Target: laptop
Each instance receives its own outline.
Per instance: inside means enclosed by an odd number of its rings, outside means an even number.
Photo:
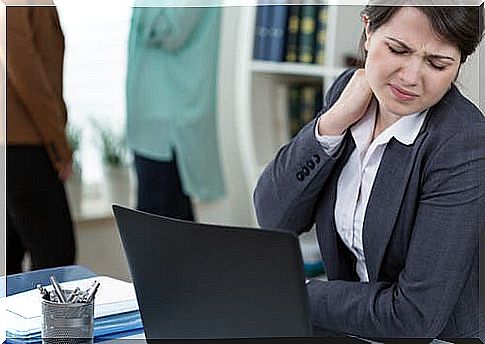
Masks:
[[[145,333],[147,339],[239,338],[311,336],[312,331],[302,258],[298,239],[294,234],[281,231],[203,224],[162,217],[114,205],[113,209],[133,280]]]

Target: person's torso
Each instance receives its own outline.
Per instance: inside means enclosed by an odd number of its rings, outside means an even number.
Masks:
[[[23,65],[31,65],[32,59],[37,58],[26,53],[25,45],[33,45],[42,63],[41,82],[47,84],[54,94],[55,99],[38,99],[37,89],[31,89],[32,94],[22,95],[17,92],[15,85],[8,76],[9,70],[7,61],[7,144],[41,144],[41,137],[31,118],[26,102],[47,101],[53,101],[56,107],[60,109],[61,117],[56,119],[61,127],[65,126],[67,115],[66,109],[62,94],[64,39],[55,7],[39,7],[30,7],[28,20],[15,15],[16,7],[7,7],[7,49],[10,49],[10,58],[20,59]]]
[[[382,187],[382,177],[374,186],[370,195],[371,200],[365,212],[365,224],[363,230],[365,255],[375,262],[376,247],[381,246],[378,250],[384,250],[378,266],[371,266],[370,282],[384,282],[397,283],[405,267],[416,218],[418,215],[422,186],[430,163],[437,150],[443,147],[451,136],[457,133],[465,140],[468,133],[476,133],[476,128],[485,122],[475,111],[466,111],[471,108],[457,89],[453,88],[449,95],[430,111],[414,144],[408,147],[395,140],[391,140],[388,144],[377,175],[395,178],[393,183],[387,182],[387,188]],[[358,277],[355,270],[356,259],[338,235],[333,217],[337,190],[337,183],[340,175],[355,148],[355,144],[350,134],[346,136],[347,147],[326,183],[326,192],[322,193],[316,213],[317,233],[329,280],[339,279],[357,281]],[[478,327],[478,254],[477,254],[456,304],[441,337],[458,337],[476,334]],[[379,224],[391,224],[388,238]],[[403,193],[396,193],[392,186],[397,184]],[[449,105],[454,102],[459,104],[452,109]],[[478,221],[478,210],[474,217],[474,221]],[[473,170],[472,175],[479,176],[478,172]],[[370,239],[380,243],[370,243]],[[387,158],[394,155],[392,161]],[[477,223],[477,241],[479,232]],[[394,214],[387,219],[388,214]]]

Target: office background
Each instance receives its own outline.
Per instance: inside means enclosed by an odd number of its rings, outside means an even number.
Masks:
[[[76,156],[79,168],[67,185],[78,246],[78,263],[88,267],[97,273],[130,280],[126,260],[109,205],[115,203],[133,206],[136,185],[128,153],[120,152],[123,163],[119,165],[107,164],[104,158],[115,151],[108,141],[102,142],[100,132],[110,136],[114,145],[122,145],[125,113],[125,88],[127,45],[132,0],[122,0],[115,7],[84,0],[83,5],[74,5],[68,0],[56,0],[66,41],[64,89],[68,109],[71,138],[79,147]],[[220,150],[228,193],[222,200],[210,203],[195,202],[196,215],[199,222],[246,226],[256,226],[252,205],[252,192],[255,180],[262,166],[288,137],[288,123],[282,116],[281,98],[288,92],[287,84],[303,82],[321,82],[324,90],[343,64],[342,57],[357,39],[354,32],[361,32],[357,16],[349,20],[348,16],[358,14],[360,6],[329,11],[329,32],[326,66],[301,66],[253,60],[253,45],[256,16],[256,7],[225,7],[222,12],[219,60],[218,115]],[[462,71],[458,84],[465,94],[485,112],[485,92],[480,90],[480,82],[483,78],[483,69],[478,69],[480,53],[475,53]],[[0,261],[0,275],[4,274],[4,263]],[[483,41],[479,49],[483,57],[485,47]],[[306,239],[310,244],[313,239],[310,234]],[[0,203],[6,202],[3,191]]]

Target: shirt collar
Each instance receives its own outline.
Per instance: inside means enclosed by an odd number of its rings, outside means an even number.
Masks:
[[[427,110],[419,112],[404,116],[387,128],[377,137],[373,143],[374,145],[387,144],[392,137],[394,137],[400,142],[407,145],[413,144],[418,135],[425,118],[428,111]],[[376,119],[377,101],[373,98],[364,117],[351,127],[351,133],[354,139],[357,149],[361,152],[366,151],[369,146],[371,141]]]

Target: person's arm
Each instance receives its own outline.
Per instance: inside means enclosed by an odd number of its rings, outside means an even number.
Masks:
[[[26,7],[8,7],[7,12],[7,76],[26,108],[26,112],[37,130],[52,162],[62,178],[68,172],[64,172],[70,164],[72,153],[68,144],[64,128],[63,100],[56,95],[49,82],[43,60],[35,46],[33,29],[31,25],[30,14],[32,10],[55,11],[55,8],[46,8],[38,9]],[[64,39],[61,37],[53,37],[53,39]],[[52,49],[56,48],[55,44]],[[53,25],[48,23],[44,24]]]
[[[340,281],[324,281],[312,280],[308,287],[313,322],[316,326],[344,333],[367,337],[437,337],[446,325],[468,278],[472,267],[478,258],[479,246],[479,199],[483,196],[484,190],[479,190],[480,177],[479,160],[485,157],[479,153],[479,126],[464,132],[459,131],[442,144],[428,160],[424,175],[415,221],[404,267],[396,283],[376,282],[367,283]]]
[[[212,9],[200,7],[163,7],[155,8],[142,8],[136,10],[142,11],[139,23],[139,29],[142,33],[141,38],[144,45],[151,47],[157,47],[169,51],[176,51],[182,48],[194,33],[201,20],[207,11]]]
[[[327,155],[331,156],[335,154],[340,146],[345,136],[345,131],[343,134],[339,135],[320,135],[319,132],[318,128],[323,118],[321,116],[317,121],[315,127],[315,137],[322,147]]]
[[[331,156],[327,154],[315,135],[317,118],[304,127],[292,141],[282,147],[273,160],[267,165],[259,179],[255,189],[253,197],[257,218],[261,228],[276,228],[300,233],[309,230],[314,222],[315,203],[321,190],[339,157],[339,152]],[[338,78],[326,94],[321,116],[325,116],[328,109],[333,105],[352,76],[353,71],[347,71]]]

